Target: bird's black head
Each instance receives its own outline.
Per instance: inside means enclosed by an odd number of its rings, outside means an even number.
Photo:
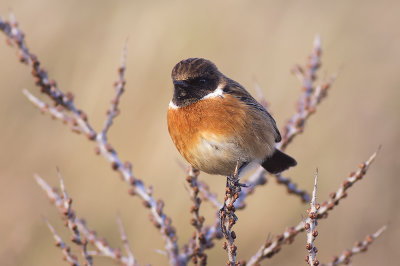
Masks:
[[[220,80],[223,75],[220,73],[215,64],[208,60],[200,58],[189,58],[181,61],[173,68],[171,76],[173,81],[174,87],[173,103],[179,107],[183,107],[196,102],[208,94],[214,91],[218,87]]]

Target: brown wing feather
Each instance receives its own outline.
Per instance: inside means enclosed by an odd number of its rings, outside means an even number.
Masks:
[[[228,78],[226,78],[228,84],[224,87],[223,91],[235,97],[250,107],[262,112],[265,116],[265,119],[269,120],[271,123],[274,129],[275,133],[275,142],[280,142],[281,140],[281,135],[276,125],[276,123],[274,119],[263,106],[250,95],[245,88],[235,81]]]

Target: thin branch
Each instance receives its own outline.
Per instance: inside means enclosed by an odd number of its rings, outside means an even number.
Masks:
[[[238,219],[235,213],[236,209],[234,205],[236,200],[238,199],[242,184],[239,183],[238,168],[238,164],[237,162],[235,173],[231,176],[227,178],[226,188],[223,208],[220,211],[220,224],[222,232],[226,240],[223,244],[223,247],[226,251],[228,255],[228,260],[227,265],[234,266],[237,264],[237,257],[236,259],[237,251],[237,247],[234,243],[236,237],[236,233],[232,229]]]
[[[304,131],[306,122],[310,116],[316,112],[317,107],[323,99],[327,96],[327,92],[337,76],[335,73],[327,82],[324,82],[315,87],[314,84],[317,78],[316,73],[321,65],[321,53],[322,53],[320,36],[316,36],[314,43],[312,52],[305,67],[302,67],[298,65],[293,68],[293,72],[299,79],[302,84],[302,88],[303,92],[298,102],[296,112],[288,121],[281,132],[282,134],[282,141],[275,146],[283,152],[295,137]],[[306,191],[298,189],[296,184],[293,183],[290,178],[284,178],[280,173],[275,176],[277,182],[286,186],[289,193],[300,196],[303,202],[310,202],[310,197]]]
[[[124,245],[124,247],[128,255],[128,261],[127,266],[134,266],[139,265],[134,257],[129,241],[125,233],[121,218],[118,214],[117,218],[117,220],[119,227],[120,231],[121,239]]]
[[[120,250],[111,248],[107,243],[106,239],[101,239],[97,236],[96,232],[88,228],[84,220],[80,219],[70,207],[70,213],[74,213],[71,217],[71,224],[75,225],[81,234],[92,244],[97,248],[98,252],[101,256],[109,257],[119,263],[127,265],[129,261],[129,258],[122,256]],[[63,198],[57,190],[50,187],[39,175],[34,175],[35,179],[41,188],[46,192],[47,196],[52,204],[54,204],[62,215],[66,212],[65,206]],[[87,250],[87,254],[90,256],[92,253]]]
[[[298,109],[291,119],[287,123],[283,131],[282,141],[277,144],[277,148],[284,151],[287,147],[295,137],[304,131],[305,125],[310,116],[316,112],[316,108],[320,103],[327,95],[329,89],[335,80],[338,74],[333,74],[329,80],[318,85],[311,96],[309,97],[304,96],[304,92],[302,99],[305,97],[308,104],[306,105],[307,109]]]
[[[316,112],[317,107],[323,99],[327,96],[327,92],[336,78],[337,74],[335,74],[327,81],[322,83],[315,87],[314,84],[317,78],[316,73],[321,65],[321,53],[322,53],[320,36],[316,36],[314,43],[312,52],[305,67],[302,67],[298,65],[294,67],[293,72],[299,79],[302,84],[302,88],[303,92],[298,102],[296,112],[288,121],[281,132],[282,134],[282,141],[275,146],[283,152],[295,137],[304,131],[305,125],[309,117]],[[300,196],[303,202],[307,202],[310,201],[310,197],[306,191],[298,189],[296,185],[289,178],[285,178],[280,174],[274,175],[274,176],[279,184],[285,185],[290,193]]]
[[[85,221],[86,220],[76,218],[76,223],[79,229],[89,242],[90,243],[96,247],[97,251],[96,255],[110,258],[119,263],[127,266],[130,260],[129,257],[123,256],[121,250],[118,248],[112,248],[108,243],[106,239],[97,235],[96,231],[90,229],[87,225]],[[90,255],[94,254],[88,251],[88,252]]]
[[[376,157],[379,148],[367,161],[361,164],[356,172],[352,172],[348,178],[342,183],[339,189],[335,192],[330,194],[330,199],[321,204],[317,212],[317,219],[326,218],[328,214],[334,207],[338,205],[341,200],[347,196],[347,190],[354,184],[358,181],[362,179],[366,173],[369,167],[372,163]],[[301,221],[297,226],[293,227],[288,227],[283,234],[277,235],[274,240],[267,239],[267,240],[257,252],[256,254],[252,256],[248,263],[245,265],[257,265],[261,260],[266,258],[270,258],[281,250],[282,245],[287,244],[291,244],[296,236],[301,232],[305,231],[304,225],[311,218],[307,218],[306,221]]]
[[[61,197],[63,210],[61,212],[63,217],[66,221],[67,225],[73,236],[71,241],[78,245],[82,253],[82,254],[86,261],[86,264],[90,266],[93,265],[92,257],[88,255],[87,250],[87,240],[83,237],[81,237],[81,234],[75,222],[75,214],[71,207],[72,203],[72,199],[68,195],[64,183],[62,176],[58,168],[57,167],[57,171],[60,181],[60,186],[62,193]]]
[[[124,48],[122,54],[121,65],[118,70],[118,79],[114,84],[115,93],[115,97],[111,102],[111,106],[109,110],[107,112],[107,118],[104,125],[103,129],[101,133],[102,137],[106,138],[107,133],[109,129],[113,123],[113,119],[121,112],[118,108],[119,103],[121,95],[125,90],[126,81],[125,78],[126,62],[127,46],[127,42],[125,42]]]
[[[204,216],[200,216],[199,212],[201,203],[201,199],[198,195],[199,191],[198,178],[200,171],[196,169],[191,166],[189,166],[187,170],[188,176],[187,174],[186,180],[189,185],[189,191],[191,200],[193,204],[190,209],[191,215],[192,213],[192,218],[190,222],[192,226],[196,229],[190,242],[190,247],[193,251],[192,256],[192,260],[195,265],[202,265],[202,266],[207,264],[207,256],[204,252],[207,243],[203,231],[203,225],[205,220]]]
[[[244,200],[246,196],[253,193],[256,186],[265,184],[267,180],[264,173],[259,174],[258,175],[256,171],[246,182],[246,187],[242,187],[240,191],[239,190],[239,195],[234,202],[233,207],[234,205],[235,210],[241,210],[245,208],[245,204]],[[204,227],[205,242],[210,244],[206,245],[212,248],[214,239],[221,239],[223,236],[221,229],[220,223],[220,219],[219,214],[215,222],[210,226]],[[198,182],[199,191],[201,192],[204,199],[212,203],[213,206],[219,210],[224,206],[217,198],[216,194],[210,191],[208,185],[202,182]],[[186,256],[192,256],[192,250],[188,249],[186,252]]]
[[[350,176],[346,180],[342,182],[341,187],[337,191],[330,194],[330,199],[322,203],[320,208],[318,211],[318,218],[326,218],[327,212],[331,210],[338,205],[339,201],[347,196],[347,190],[358,181],[362,179],[365,175],[369,167],[375,159],[380,149],[380,146],[377,151],[371,155],[369,159],[365,163],[361,163],[357,171],[350,173]]]
[[[199,235],[197,230],[194,235],[189,239],[188,244],[184,245],[182,252],[180,255],[181,261],[188,263],[191,257],[194,263],[198,263],[200,261],[193,259],[198,255],[199,251],[196,246],[199,246],[196,243],[197,236],[200,236],[201,240],[200,244],[202,249],[201,253],[204,253],[204,249],[210,249],[215,246],[213,240],[217,239],[221,239],[223,236],[220,225],[220,219],[218,215],[213,225],[209,226],[202,226],[200,234]],[[186,179],[189,183],[195,186],[189,188],[190,194],[201,192],[203,198],[199,198],[197,194],[197,198],[200,199],[211,202],[213,206],[219,210],[223,205],[217,198],[216,194],[211,192],[209,186],[204,182],[199,181],[197,177],[200,172],[198,170],[194,171],[192,166],[185,167],[183,164],[180,164],[183,170],[188,171],[188,175]],[[193,217],[192,224],[198,225],[197,224],[200,219],[201,221],[200,217]],[[197,207],[193,206],[191,210],[196,210],[198,211]],[[193,198],[192,201],[196,204],[197,200],[193,201]],[[195,213],[194,216],[198,216]],[[203,257],[202,255],[199,257]]]
[[[253,194],[256,187],[261,185],[265,185],[267,181],[266,175],[266,171],[261,167],[260,167],[245,181],[246,187],[242,187],[239,193],[239,196],[234,203],[235,210],[240,210],[244,209],[246,205],[245,200],[247,196]],[[199,187],[200,191],[205,199],[209,201],[218,209],[219,209],[224,205],[217,200],[216,194],[211,192],[206,184],[199,183]],[[206,242],[212,242],[216,237],[217,239],[221,238],[221,233],[219,219],[218,217],[216,222],[211,226],[207,227],[208,228],[205,233]],[[296,193],[302,195],[303,201],[309,199],[307,192],[301,190],[297,190],[297,186],[288,184],[287,189],[291,188],[294,190],[288,192],[292,193]],[[192,255],[189,252],[188,256]]]
[[[360,242],[356,242],[352,249],[343,251],[342,255],[338,257],[333,257],[332,262],[331,262],[327,264],[321,264],[324,266],[334,266],[343,264],[348,265],[351,261],[351,257],[360,253],[367,251],[369,245],[371,245],[377,237],[378,238],[387,228],[387,226],[382,226],[378,231],[371,235],[367,235],[367,236],[364,241]]]
[[[223,235],[221,231],[220,220],[219,216],[218,218],[217,216],[213,224],[209,226],[204,226],[202,232],[204,236],[204,243],[203,245],[204,249],[209,249],[213,248],[215,244],[212,242],[216,239],[218,240],[223,238]],[[193,246],[193,238],[191,238],[188,245],[184,245],[182,254],[179,256],[181,257],[183,262],[184,261],[189,262],[189,259],[193,257],[193,255],[197,252],[192,248]]]
[[[162,236],[165,242],[165,246],[167,250],[171,265],[182,263],[182,258],[179,257],[176,233],[175,229],[172,225],[172,220],[163,213],[164,202],[161,200],[156,201],[152,195],[151,189],[147,189],[142,181],[134,176],[132,172],[131,164],[128,162],[124,164],[122,163],[113,147],[99,134],[96,140],[97,146],[96,153],[101,155],[111,163],[112,168],[120,173],[124,181],[130,186],[129,193],[131,195],[137,195],[142,198],[144,207],[151,209],[151,220],[155,227],[159,229]],[[61,112],[55,107],[48,106],[46,109],[41,109],[45,104],[37,98],[25,90],[24,93],[32,103],[43,111],[52,114],[57,114],[53,117],[62,117]]]
[[[197,184],[200,194],[201,193],[203,201],[204,200],[210,202],[213,206],[219,210],[223,205],[218,199],[216,193],[211,192],[209,186],[204,182],[198,181]]]
[[[58,107],[59,105],[63,110],[64,108],[71,112],[74,122],[72,123],[76,126],[92,140],[95,138],[96,133],[88,122],[86,114],[75,107],[73,94],[69,92],[65,94],[59,89],[57,83],[48,76],[47,72],[41,65],[39,60],[35,55],[31,54],[25,43],[25,34],[18,28],[18,24],[15,20],[13,14],[10,17],[10,22],[3,20],[0,16],[0,30],[4,32],[9,39],[8,40],[9,44],[17,47],[20,61],[30,66],[32,70],[31,72],[34,78],[36,86],[40,87],[40,91],[50,97]]]
[[[290,178],[286,177],[283,177],[282,174],[276,174],[272,176],[274,176],[278,184],[282,184],[286,186],[287,192],[290,194],[298,195],[302,202],[309,202],[311,199],[309,193],[305,190],[300,189],[298,188],[296,183],[292,182]]]
[[[61,121],[65,124],[71,125],[70,126],[72,131],[78,133],[83,133],[83,130],[76,124],[76,120],[71,117],[64,112],[64,108],[59,106],[55,107],[50,107],[48,104],[41,101],[33,95],[28,91],[28,90],[24,89],[22,91],[23,93],[33,105],[37,107],[43,114],[45,113],[49,113],[53,119],[57,119]]]
[[[277,144],[277,148],[284,151],[294,137],[303,132],[306,122],[311,115],[315,113],[317,107],[323,99],[327,96],[327,92],[333,83],[337,75],[335,74],[327,81],[322,83],[315,87],[314,84],[317,78],[316,73],[321,65],[321,61],[320,57],[322,52],[321,47],[321,41],[319,36],[316,36],[312,52],[305,67],[297,66],[294,67],[293,71],[300,80],[302,84],[302,88],[303,92],[298,102],[296,112],[287,122],[283,130],[281,131],[282,135],[282,141]]]
[[[307,233],[306,232],[307,237],[307,241],[306,248],[308,252],[308,256],[306,258],[306,263],[307,261],[310,266],[318,266],[319,262],[316,257],[317,249],[315,246],[314,241],[318,234],[318,231],[316,230],[317,222],[317,212],[319,208],[319,204],[316,203],[317,182],[318,180],[318,169],[317,169],[315,174],[315,178],[314,187],[312,195],[312,199],[310,203],[310,208],[308,211],[308,215],[309,219],[305,222],[304,227]]]
[[[247,195],[252,194],[255,190],[257,186],[266,184],[268,180],[266,179],[267,172],[264,168],[258,167],[256,171],[249,177],[249,179],[245,182],[248,187],[243,189],[240,196],[241,200],[237,203],[242,205],[237,205],[244,207],[244,202]],[[295,183],[290,180],[292,179],[285,177],[281,174],[275,174],[273,176],[278,184],[283,184],[286,188],[288,193],[296,195],[300,198],[302,202],[308,202],[311,200],[310,196],[306,190],[299,189]]]
[[[73,266],[79,266],[79,263],[76,256],[71,253],[70,248],[71,247],[68,247],[62,239],[56,232],[54,228],[49,222],[48,220],[45,220],[47,225],[52,233],[54,238],[56,242],[55,245],[61,249],[64,256],[63,255],[63,259],[69,263]]]
[[[113,169],[117,171],[122,175],[123,179],[130,187],[130,195],[136,194],[140,196],[144,202],[144,206],[150,209],[152,222],[159,230],[164,240],[171,265],[180,264],[179,252],[175,228],[171,226],[172,220],[163,213],[163,202],[154,199],[150,190],[146,188],[143,182],[134,176],[129,163],[123,164],[119,158],[116,152],[111,145],[106,139],[105,135],[109,128],[113,119],[118,112],[117,109],[119,98],[123,91],[125,83],[124,78],[124,58],[122,61],[123,69],[119,71],[119,77],[116,88],[116,96],[113,102],[105,125],[102,133],[98,134],[91,126],[85,113],[75,107],[72,93],[68,93],[64,94],[58,87],[55,81],[50,79],[45,69],[40,67],[40,63],[37,57],[30,53],[25,43],[24,35],[15,21],[10,22],[4,21],[0,16],[0,30],[4,32],[8,38],[9,43],[17,48],[21,62],[25,63],[31,66],[36,85],[40,87],[41,92],[49,96],[57,107],[50,107],[25,90],[24,93],[33,104],[38,107],[44,112],[49,112],[53,117],[61,120],[71,125],[74,132],[83,133],[91,140],[96,142],[97,146],[97,153],[102,155],[110,162]],[[68,111],[71,115],[66,115],[64,111]]]

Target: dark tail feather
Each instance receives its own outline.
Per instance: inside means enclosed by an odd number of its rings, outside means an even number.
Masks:
[[[270,173],[274,174],[279,173],[289,168],[289,167],[296,166],[297,164],[296,160],[284,153],[277,149],[275,149],[275,150],[271,157],[267,158],[262,164],[262,167]]]

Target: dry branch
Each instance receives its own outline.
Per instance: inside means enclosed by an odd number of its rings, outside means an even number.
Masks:
[[[82,254],[86,261],[85,265],[86,264],[90,266],[93,265],[93,262],[87,251],[87,247],[88,241],[83,237],[82,237],[80,232],[75,222],[74,221],[75,217],[75,213],[71,208],[72,203],[72,199],[68,195],[64,183],[64,181],[58,168],[57,170],[60,181],[60,186],[62,193],[61,199],[63,204],[64,209],[60,211],[63,215],[63,217],[66,221],[66,224],[72,234],[72,241],[80,247]]]
[[[298,65],[294,67],[293,72],[299,79],[302,84],[302,90],[303,92],[298,102],[296,112],[287,122],[282,131],[282,141],[275,146],[283,152],[295,137],[304,131],[305,125],[309,117],[316,112],[317,107],[320,103],[327,95],[328,90],[336,78],[336,73],[327,81],[323,82],[316,86],[314,84],[317,79],[316,73],[321,65],[321,53],[322,53],[320,37],[317,35],[315,39],[312,52],[308,59],[308,61],[304,68]],[[274,175],[278,183],[287,186],[288,192],[300,196],[303,202],[310,202],[310,197],[306,191],[298,189],[296,185],[288,178],[284,178],[281,174]]]
[[[386,226],[382,226],[378,231],[371,235],[367,235],[364,241],[360,242],[356,242],[353,248],[343,251],[342,255],[338,257],[333,257],[332,262],[327,264],[321,264],[324,266],[334,266],[344,264],[346,265],[350,263],[351,261],[350,262],[351,257],[357,254],[368,251],[367,250],[369,245],[373,243],[375,239],[379,237],[387,228]]]
[[[350,173],[349,177],[344,181],[336,192],[330,194],[330,199],[321,204],[319,209],[317,211],[317,219],[326,218],[328,214],[334,207],[338,205],[341,200],[347,196],[346,191],[354,184],[358,181],[361,180],[376,157],[378,151],[375,151],[367,161],[361,164],[356,172]],[[267,240],[257,252],[256,254],[252,256],[248,263],[245,265],[256,265],[262,260],[266,258],[270,258],[281,250],[282,245],[292,243],[295,237],[301,232],[305,231],[304,225],[311,218],[307,218],[306,221],[301,221],[297,226],[293,227],[288,227],[283,234],[277,235],[274,240],[267,239]]]
[[[226,251],[228,255],[228,260],[227,265],[233,266],[237,265],[237,257],[236,259],[237,251],[237,247],[234,243],[236,237],[236,233],[232,229],[238,219],[235,213],[236,209],[234,205],[236,200],[239,198],[239,194],[243,185],[239,183],[238,169],[239,165],[237,163],[235,173],[231,176],[227,177],[227,180],[225,192],[224,203],[223,207],[220,211],[220,224],[221,230],[226,240],[223,244],[223,247]]]
[[[173,264],[177,263],[183,259],[179,257],[178,248],[176,241],[177,240],[175,230],[171,224],[171,219],[164,214],[163,210],[164,204],[162,200],[156,201],[152,196],[150,191],[146,189],[142,181],[134,177],[132,171],[130,163],[122,164],[116,152],[108,142],[102,137],[96,139],[98,146],[97,153],[103,155],[108,161],[112,162],[113,169],[119,171],[124,181],[130,185],[129,195],[139,195],[143,200],[144,207],[150,208],[152,216],[150,216],[155,227],[160,229],[160,231],[166,243],[166,248]],[[64,117],[59,109],[55,107],[50,107],[41,101],[25,89],[24,93],[32,103],[44,112],[48,112],[58,119]]]
[[[30,53],[25,43],[24,34],[19,28],[13,17],[11,17],[11,22],[5,21],[0,16],[0,30],[4,32],[8,38],[8,43],[16,47],[19,55],[20,61],[29,65],[32,69],[32,74],[34,77],[36,85],[40,87],[41,92],[47,95],[54,103],[56,107],[51,107],[47,104],[41,101],[26,90],[23,92],[33,104],[38,107],[44,112],[48,112],[54,117],[68,123],[74,132],[80,133],[84,133],[88,138],[96,143],[96,152],[100,154],[110,162],[113,169],[119,172],[124,180],[130,187],[129,191],[131,195],[137,195],[142,198],[144,205],[150,209],[152,222],[159,231],[164,240],[170,263],[174,265],[184,263],[179,256],[179,251],[175,229],[172,225],[172,221],[163,211],[164,202],[160,200],[155,200],[151,193],[151,189],[147,189],[142,181],[133,175],[130,163],[122,163],[112,145],[107,141],[106,134],[111,124],[113,119],[118,113],[118,106],[119,98],[124,90],[125,80],[124,81],[125,65],[125,48],[123,54],[122,65],[119,69],[119,73],[118,80],[115,85],[116,91],[116,95],[111,105],[103,130],[98,134],[91,126],[85,113],[75,107],[72,93],[68,93],[64,94],[58,87],[56,82],[49,77],[46,70],[42,67],[40,62],[36,56]]]
[[[61,249],[63,254],[63,259],[69,263],[70,263],[71,266],[79,266],[79,263],[76,256],[71,253],[70,248],[71,247],[67,246],[60,236],[57,234],[53,226],[46,220],[47,225],[52,233],[54,238],[56,242],[55,245]]]
[[[308,252],[308,256],[306,256],[306,263],[307,261],[310,266],[318,266],[319,262],[316,257],[317,249],[315,246],[314,242],[318,234],[318,231],[316,230],[317,222],[317,212],[319,208],[319,204],[316,203],[317,182],[318,180],[318,170],[317,168],[315,175],[314,187],[312,195],[312,199],[310,204],[310,208],[308,211],[308,215],[309,219],[304,223],[304,227],[306,231],[307,241],[306,248]]]
[[[139,265],[134,257],[129,241],[125,233],[125,231],[122,222],[121,217],[118,215],[117,219],[120,230],[121,238],[122,241],[126,252],[127,252],[128,256],[128,261],[127,266],[132,266]]]
[[[193,204],[191,207],[190,211],[192,215],[191,224],[196,230],[193,235],[192,240],[190,243],[190,247],[192,250],[192,260],[195,265],[202,265],[202,266],[207,264],[207,256],[204,252],[207,245],[211,243],[207,243],[204,234],[203,229],[203,225],[205,220],[204,216],[200,216],[199,212],[201,203],[201,198],[198,196],[199,192],[198,178],[200,171],[190,166],[188,169],[188,174],[186,179],[189,185],[190,198],[191,198]]]
[[[126,79],[125,81],[126,61],[127,47],[127,43],[125,42],[121,61],[121,65],[118,70],[118,80],[114,83],[115,95],[114,99],[111,101],[111,105],[109,110],[107,110],[107,118],[104,124],[103,130],[102,130],[101,134],[103,138],[106,138],[108,131],[112,125],[113,123],[113,119],[121,112],[118,108],[119,103],[121,95],[125,91]]]
[[[56,206],[60,213],[67,221],[67,226],[71,231],[73,235],[72,241],[75,243],[80,240],[80,235],[84,236],[85,240],[92,244],[96,247],[97,251],[96,253],[85,251],[89,256],[94,254],[103,256],[108,257],[119,263],[126,265],[132,265],[128,263],[130,262],[129,258],[122,255],[120,250],[110,247],[105,239],[101,239],[97,236],[96,232],[88,228],[85,221],[77,216],[75,211],[71,209],[70,202],[72,201],[69,197],[65,199],[65,196],[60,194],[57,190],[51,187],[39,176],[35,174],[35,178],[40,187],[46,192],[47,196],[52,204]],[[63,184],[60,180],[62,190],[66,191]],[[78,231],[79,238],[77,238],[77,233],[74,231]]]
[[[197,183],[198,189],[199,187],[199,191],[202,195],[202,199],[207,201],[211,203],[215,208],[219,210],[223,205],[218,199],[216,194],[210,191],[210,189],[208,185],[204,182],[202,182],[198,180]]]
[[[42,67],[40,62],[34,54],[30,53],[25,43],[25,34],[18,28],[18,24],[15,20],[14,16],[11,13],[10,22],[3,20],[0,16],[0,30],[4,32],[8,38],[8,43],[17,48],[19,58],[20,62],[27,64],[31,67],[31,72],[34,78],[35,83],[40,89],[40,91],[48,96],[60,110],[67,109],[71,114],[71,127],[79,133],[84,133],[92,140],[96,135],[96,133],[88,122],[86,114],[77,108],[74,103],[73,94],[69,92],[64,94],[58,87],[57,83],[49,77],[46,70]]]

